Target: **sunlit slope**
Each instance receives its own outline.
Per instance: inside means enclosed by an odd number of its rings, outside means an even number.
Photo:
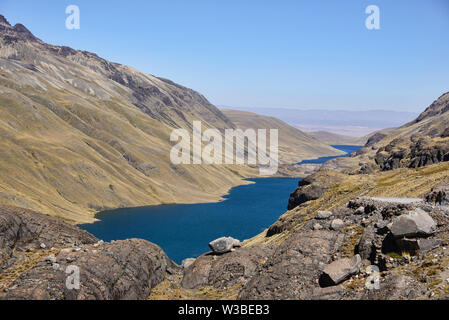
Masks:
[[[170,149],[174,143],[170,142],[170,134],[174,128],[190,128],[193,120],[200,120],[205,128],[232,128],[233,124],[201,95],[192,90],[121,65],[108,62],[90,53],[44,44],[21,25],[9,26],[4,19],[0,20],[0,203],[21,206],[58,215],[75,222],[92,221],[94,213],[100,209],[177,202],[200,202],[217,200],[231,187],[241,183],[241,179],[256,171],[246,167],[206,166],[191,165],[173,166],[169,159]]]
[[[296,163],[306,159],[314,159],[320,157],[339,155],[344,154],[344,153],[329,146],[278,119],[249,112],[234,110],[225,110],[221,110],[237,127],[245,130],[249,128],[254,129],[279,129],[279,155],[281,163]]]

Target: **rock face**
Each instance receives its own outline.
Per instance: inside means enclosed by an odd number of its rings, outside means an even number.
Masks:
[[[213,252],[217,254],[221,254],[229,252],[235,247],[239,247],[241,246],[240,241],[231,237],[223,237],[218,239],[217,239],[209,243],[209,246]]]
[[[417,208],[417,209],[405,215],[402,215],[394,220],[392,225],[390,229],[393,236],[397,238],[405,237],[409,237],[428,236],[433,234],[436,230],[436,223],[426,212],[421,209]]]
[[[89,233],[78,228],[65,223],[59,219],[39,213],[24,209],[6,206],[0,206],[0,250],[0,258],[0,270],[10,264],[14,262],[13,251],[24,251],[28,249],[62,248],[76,245],[97,243],[98,239]]]
[[[205,254],[196,259],[195,262],[184,269],[184,276],[181,284],[184,289],[196,289],[205,286],[210,286],[221,289],[232,286],[241,281],[246,282],[250,277],[254,276],[259,265],[264,262],[266,257],[272,252],[272,247],[268,246],[258,247],[245,247],[233,252],[228,253],[224,255],[217,256],[209,254]]]
[[[447,141],[436,141],[428,137],[415,136],[411,138],[404,138],[396,139],[389,143],[387,146],[379,148],[375,157],[376,164],[384,171],[397,169],[403,167],[412,168],[416,168],[443,162],[449,161],[449,145]]]
[[[295,233],[286,241],[281,244],[268,259],[264,264],[260,266],[256,273],[240,292],[239,298],[244,300],[255,299],[311,299],[315,291],[318,287],[317,282],[320,276],[322,267],[329,263],[331,254],[335,252],[340,246],[342,239],[336,231],[322,230],[303,230]]]
[[[16,299],[47,300],[78,299],[82,300],[93,299],[99,300],[108,299],[146,299],[154,286],[163,281],[167,272],[172,272],[179,268],[165,254],[159,247],[147,241],[134,239],[109,243],[104,243],[86,232],[63,222],[58,219],[27,210],[7,207],[0,207],[0,252],[7,252],[7,258],[0,272],[16,276],[8,283],[0,283],[4,290],[0,294],[0,299]],[[31,265],[28,258],[26,262],[28,268],[22,268],[20,259],[30,251],[38,255]],[[79,287],[72,276],[79,272]]]
[[[360,255],[356,255],[352,258],[347,258],[338,260],[331,263],[326,266],[323,271],[323,274],[320,280],[324,286],[329,285],[335,285],[340,283],[345,280],[352,275],[358,273],[362,264],[361,263],[361,259]]]
[[[291,210],[300,205],[306,202],[320,198],[328,189],[339,182],[341,178],[341,174],[328,170],[322,170],[305,178],[299,182],[298,187],[290,196],[288,206],[288,210]]]

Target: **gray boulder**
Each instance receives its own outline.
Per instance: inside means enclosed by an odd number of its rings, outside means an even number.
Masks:
[[[346,258],[337,260],[329,264],[324,268],[323,273],[320,279],[320,284],[323,286],[336,285],[342,282],[351,276],[359,272],[362,264],[360,255],[358,254],[351,258]]]
[[[214,253],[221,254],[229,252],[235,247],[240,247],[241,245],[240,241],[231,237],[224,237],[217,239],[209,243],[210,248]]]
[[[334,230],[338,231],[339,230],[344,227],[344,222],[340,219],[334,219],[331,223],[331,229]]]
[[[429,214],[421,209],[418,208],[413,211],[409,212],[408,214],[402,215],[397,218],[395,218],[390,228],[390,230],[394,237],[398,238],[407,237],[428,236],[434,234],[437,226],[434,220],[430,216]]]
[[[331,217],[332,216],[332,212],[328,211],[318,211],[316,218],[316,219],[321,220],[325,220]]]

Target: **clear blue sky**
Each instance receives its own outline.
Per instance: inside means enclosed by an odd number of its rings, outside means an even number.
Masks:
[[[240,0],[117,1],[57,0],[0,0],[0,12],[13,24],[21,22],[45,42],[91,51],[109,60],[129,65],[148,73],[167,78],[201,92],[214,104],[242,107],[266,107],[352,109],[380,109],[421,111],[440,95],[449,90],[449,0],[443,0],[295,0],[290,1]],[[79,5],[81,13],[81,29],[69,31],[65,27],[65,7],[71,4]],[[380,8],[381,30],[371,32],[365,28],[365,8],[372,3]]]

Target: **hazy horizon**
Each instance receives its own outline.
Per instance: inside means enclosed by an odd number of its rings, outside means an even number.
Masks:
[[[405,111],[379,110],[337,110],[315,109],[278,108],[236,107],[218,105],[218,109],[240,110],[277,118],[305,132],[310,132],[325,131],[342,135],[358,137],[362,137],[379,130],[401,126],[413,120],[418,117],[419,113]]]

